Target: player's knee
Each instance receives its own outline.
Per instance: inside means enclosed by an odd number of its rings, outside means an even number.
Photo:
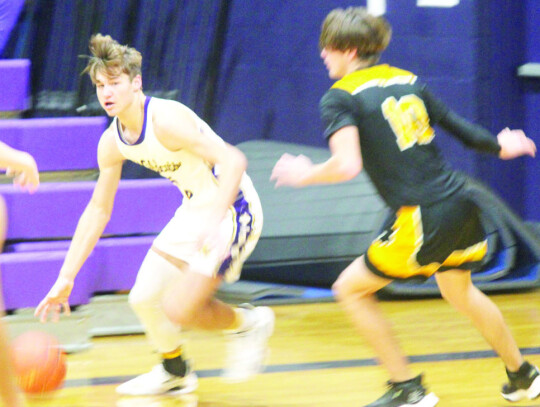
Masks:
[[[332,286],[333,294],[337,301],[343,303],[349,301],[353,301],[361,299],[372,294],[372,290],[368,289],[368,287],[362,287],[357,284],[353,284],[345,278],[339,278]]]
[[[136,291],[132,290],[128,297],[128,302],[130,306],[134,311],[138,315],[143,314],[141,313],[151,312],[155,306],[155,302],[146,297],[137,295]]]
[[[347,294],[346,289],[346,287],[340,279],[338,279],[338,280],[334,282],[332,286],[332,290],[333,294],[337,301],[342,302],[345,298]]]
[[[183,327],[193,327],[196,323],[197,313],[194,308],[175,300],[170,297],[166,297],[163,302],[163,309],[168,319],[172,322]]]

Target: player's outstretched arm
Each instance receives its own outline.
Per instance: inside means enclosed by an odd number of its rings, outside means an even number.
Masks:
[[[106,131],[100,141],[98,149],[98,161],[100,169],[100,174],[97,181],[90,201],[81,215],[71,243],[58,277],[52,288],[37,307],[34,314],[40,317],[41,322],[46,322],[49,315],[52,315],[53,321],[58,320],[62,310],[69,315],[70,310],[68,299],[73,287],[75,277],[94,248],[102,234],[111,216],[114,201],[121,175],[123,158],[118,151],[112,136]]]
[[[276,187],[284,186],[301,187],[309,185],[338,183],[348,181],[355,177],[362,169],[362,162],[358,131],[355,126],[347,126],[335,132],[330,138],[329,145],[332,156],[326,161],[319,164],[313,164],[309,158],[303,155],[295,156],[288,154],[284,154],[278,161],[273,168],[270,180],[275,182]]]

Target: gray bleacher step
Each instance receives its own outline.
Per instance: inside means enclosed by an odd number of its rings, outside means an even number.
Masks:
[[[84,310],[89,316],[89,336],[94,337],[119,335],[140,334],[145,333],[142,325],[128,304],[128,294],[111,294],[109,295],[99,295],[92,297],[89,303],[78,308]]]
[[[54,335],[60,343],[63,350],[68,353],[73,353],[82,351],[88,349],[92,346],[89,331],[89,318],[86,312],[79,310],[73,311],[70,316],[63,315],[58,322],[41,323],[33,314],[34,308],[22,308],[15,311],[13,314],[5,316],[3,319],[6,323],[9,337],[13,339],[22,334],[28,331],[42,331]]]
[[[40,182],[65,182],[88,181],[97,180],[99,174],[99,170],[95,169],[84,169],[82,170],[58,171],[44,171],[40,172]],[[8,184],[13,182],[13,178],[4,174],[0,174],[0,184]]]
[[[329,289],[297,286],[282,284],[268,283],[256,281],[246,281],[243,280],[230,284],[223,283],[216,294],[217,298],[227,303],[233,304],[250,303],[257,306],[262,305],[267,305],[267,306],[305,303],[334,301],[333,295]]]

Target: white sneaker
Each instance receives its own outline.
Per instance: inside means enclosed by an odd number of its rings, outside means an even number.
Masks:
[[[226,335],[229,341],[227,352],[228,353],[226,367],[222,375],[225,380],[233,382],[244,381],[263,370],[263,365],[268,353],[267,343],[269,338],[273,333],[275,317],[274,312],[268,307],[258,307],[254,308],[248,305],[241,305],[244,307],[249,307],[257,314],[253,316],[256,321],[255,325],[247,331],[229,333]]]
[[[187,395],[183,395],[174,398],[173,404],[166,403],[168,402],[164,399],[163,395],[149,396],[144,396],[136,397],[138,396],[121,397],[116,403],[116,407],[162,407],[171,405],[182,407],[198,407],[198,398],[196,394],[188,394]]]
[[[138,376],[122,384],[116,388],[116,392],[123,395],[135,396],[164,394],[173,395],[180,395],[193,392],[198,386],[198,379],[196,374],[189,369],[187,375],[183,377],[172,375],[165,370],[162,364],[158,364],[150,372]]]

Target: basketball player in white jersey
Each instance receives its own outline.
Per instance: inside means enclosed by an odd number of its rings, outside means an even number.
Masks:
[[[6,171],[7,175],[13,176],[13,184],[30,192],[34,192],[39,185],[39,175],[36,163],[34,159],[30,154],[13,148],[0,141],[0,168]],[[16,384],[14,368],[13,367],[6,328],[4,323],[0,318],[0,364],[2,371],[0,375],[0,405],[12,407],[22,407],[24,404],[22,394]],[[7,226],[7,214],[4,200],[0,196],[0,252],[2,252],[6,236]],[[0,317],[3,316],[3,300],[2,289],[0,285]]]
[[[247,166],[246,158],[241,151],[223,141],[191,110],[179,102],[145,96],[142,89],[141,67],[142,57],[136,49],[121,45],[110,37],[97,34],[90,39],[91,56],[85,70],[95,84],[100,104],[113,121],[101,137],[98,148],[98,161],[100,172],[92,197],[81,217],[57,280],[47,295],[37,307],[35,314],[45,321],[49,313],[57,320],[62,309],[69,314],[68,298],[72,290],[75,277],[98,241],[110,217],[124,160],[128,159],[158,172],[179,187],[184,199],[174,216],[154,241],[139,270],[135,284],[129,295],[130,304],[143,324],[147,335],[162,357],[162,362],[150,371],[119,386],[117,392],[129,395],[179,394],[192,392],[197,386],[197,377],[183,353],[181,327],[209,330],[224,331],[231,340],[225,377],[234,381],[245,380],[260,370],[266,354],[267,341],[273,330],[274,314],[269,307],[232,307],[214,298],[214,294],[223,280],[232,282],[238,279],[243,263],[255,247],[262,229],[262,210],[258,196],[245,170]]]

